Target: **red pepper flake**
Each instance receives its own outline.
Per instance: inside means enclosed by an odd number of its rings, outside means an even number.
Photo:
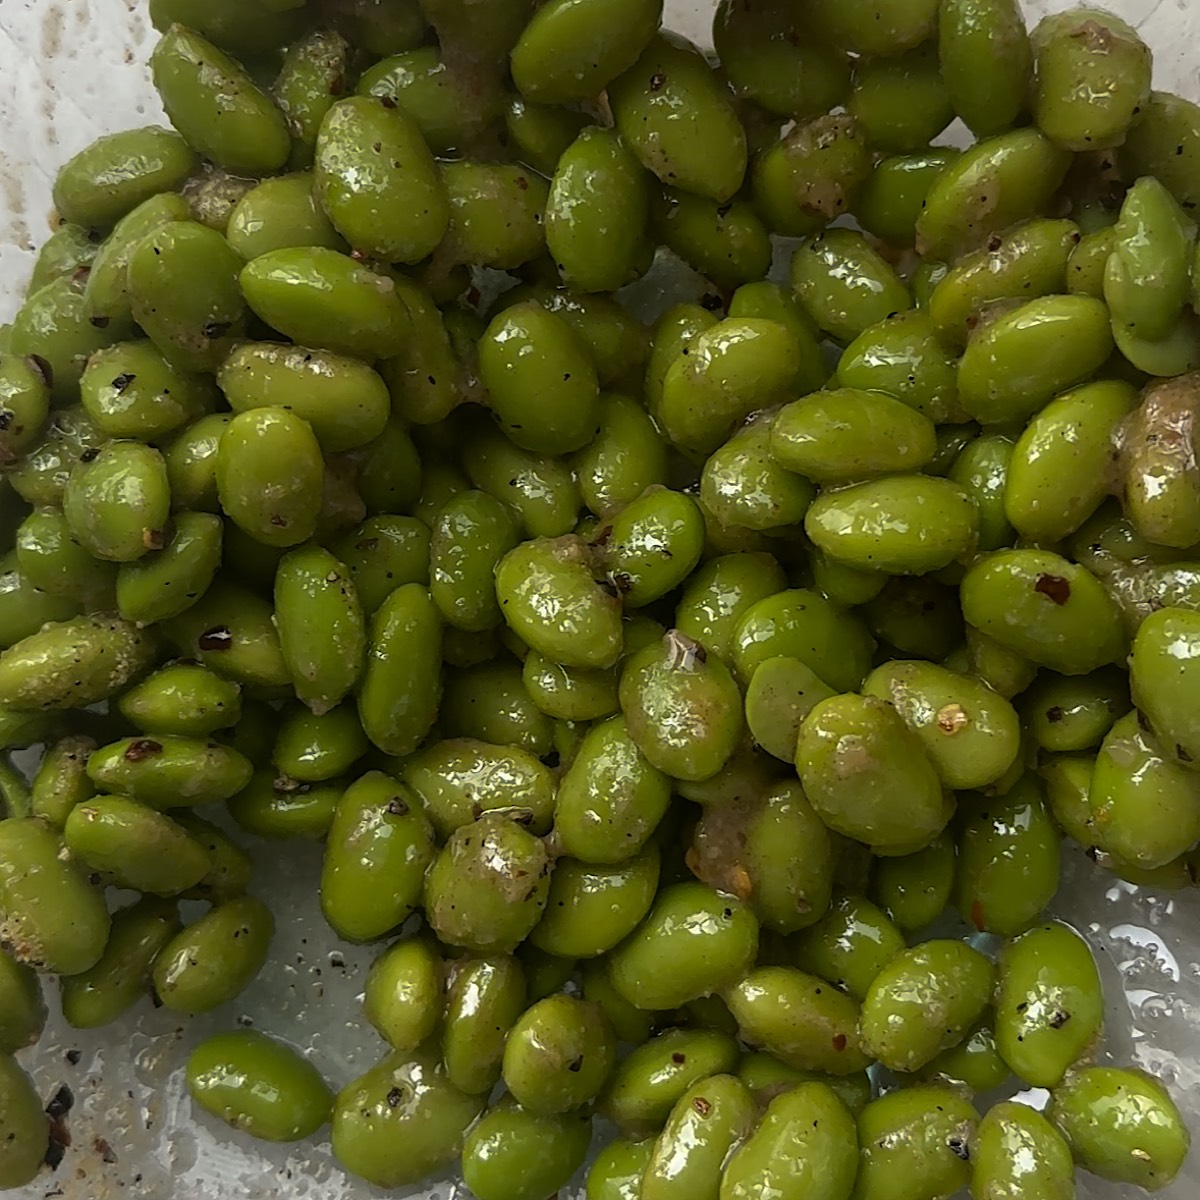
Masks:
[[[1039,593],[1046,596],[1059,606],[1065,605],[1071,597],[1071,590],[1069,581],[1063,577],[1047,574],[1039,575],[1034,589]]]
[[[712,1105],[705,1097],[696,1097],[693,1101],[693,1108],[701,1117],[705,1117],[709,1116],[712,1110]]]
[[[832,1038],[832,1044],[835,1051],[840,1052],[844,1051],[847,1045],[847,1036],[844,1034],[838,1034]]]

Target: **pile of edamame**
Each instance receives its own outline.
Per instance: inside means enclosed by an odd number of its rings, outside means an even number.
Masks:
[[[254,891],[249,839],[322,841],[321,909],[340,938],[378,945],[362,1013],[389,1053],[336,1095],[305,1056],[260,1031],[231,1030],[194,1048],[187,1079],[195,1103],[255,1138],[296,1142],[331,1124],[333,1153],[348,1171],[388,1189],[457,1169],[478,1200],[547,1200],[583,1166],[596,1128],[613,1136],[589,1167],[587,1200],[937,1200],[969,1187],[976,1200],[1069,1200],[1077,1170],[1157,1191],[1180,1172],[1190,1138],[1163,1084],[1103,1058],[1101,977],[1085,940],[1048,917],[1064,852],[1086,852],[1125,880],[1162,890],[1194,886],[1200,836],[1200,272],[1200,107],[1151,88],[1151,52],[1128,24],[1098,8],[1074,8],[1027,29],[1016,0],[719,0],[710,57],[661,26],[658,0],[153,0],[153,77],[171,124],[105,136],[64,165],[53,188],[58,222],[0,347],[0,795],[0,1188],[32,1181],[48,1150],[43,1103],[13,1056],[42,1032],[42,977],[56,975],[66,1021],[95,1029],[152,996],[177,1013],[207,1013],[237,998],[270,955],[274,917]],[[621,293],[665,255],[702,279],[703,302],[662,304],[651,328]],[[990,1100],[1024,1086],[1050,1090],[1048,1109]],[[965,152],[936,143],[957,116],[976,138]],[[43,746],[31,780],[6,754]],[[184,925],[182,900],[209,906]]]

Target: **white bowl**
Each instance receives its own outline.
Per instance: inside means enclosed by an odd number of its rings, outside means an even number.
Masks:
[[[398,1195],[347,1178],[332,1159],[327,1140],[294,1150],[257,1143],[192,1108],[186,1096],[181,1068],[195,1040],[243,1019],[307,1048],[318,1067],[339,1087],[377,1061],[386,1047],[358,1015],[358,1002],[373,949],[339,945],[320,917],[315,892],[320,850],[303,844],[264,848],[254,890],[276,908],[280,925],[270,963],[236,1004],[190,1022],[143,1002],[125,1019],[95,1034],[73,1032],[55,1015],[40,1045],[20,1056],[45,1097],[65,1083],[76,1097],[68,1122],[73,1141],[59,1170],[12,1196],[18,1200],[334,1200],[366,1200]],[[144,15],[145,0],[0,0],[0,320],[9,320],[19,303],[36,251],[50,232],[50,184],[59,165],[102,133],[165,121],[144,64],[157,36]],[[1068,854],[1062,892],[1051,909],[1085,934],[1095,949],[1106,986],[1109,1013],[1102,1060],[1141,1065],[1168,1082],[1200,1143],[1200,892],[1158,896],[1121,883],[1074,852]],[[1155,85],[1200,100],[1200,0],[1107,0],[1105,5],[1138,26],[1156,52]],[[707,0],[666,0],[666,24],[705,44],[713,4]],[[1113,1200],[1143,1196],[1137,1188],[1108,1184],[1080,1174],[1080,1200]],[[1200,1193],[1200,1146],[1182,1176],[1161,1195],[1168,1200],[1194,1200]],[[466,1189],[447,1182],[408,1193],[428,1200],[466,1200]],[[1031,19],[1070,6],[1065,0],[1025,0]]]

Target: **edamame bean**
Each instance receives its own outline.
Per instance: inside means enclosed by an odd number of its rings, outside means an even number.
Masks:
[[[554,784],[549,770],[531,754],[518,747],[500,747],[470,738],[451,738],[421,749],[407,760],[401,773],[405,783],[413,790],[440,836],[445,837],[479,817],[482,812],[500,811],[541,835],[549,831],[554,810]]]
[[[584,1161],[591,1138],[591,1122],[587,1112],[573,1112],[555,1116],[536,1115],[528,1112],[509,1098],[504,1098],[473,1127],[465,1140],[462,1156],[462,1171],[464,1182],[480,1200],[531,1200],[555,1193],[567,1183]]]
[[[949,350],[943,343],[928,314],[912,311],[894,315],[864,330],[844,351],[837,367],[837,379],[843,390],[838,394],[849,400],[864,394],[886,393],[938,425],[965,419],[957,400],[957,366]],[[922,423],[901,420],[896,432],[906,440],[891,456],[904,464],[916,461],[928,467],[937,454],[924,458],[912,452],[928,439]],[[881,451],[872,431],[860,429],[868,446],[878,456]],[[885,415],[895,411],[876,397],[864,407],[880,407]],[[825,430],[832,443],[835,430]],[[931,469],[930,474],[945,474]]]
[[[383,1188],[395,1188],[414,1184],[450,1165],[459,1155],[467,1129],[484,1108],[486,1097],[466,1095],[448,1080],[435,1048],[425,1048],[414,1053],[394,1052],[365,1074],[347,1085],[334,1100],[332,1120],[332,1145],[337,1160],[352,1173]]]
[[[941,1052],[961,1042],[987,1005],[993,986],[993,966],[986,957],[963,942],[936,939],[900,953],[883,967],[864,996],[860,1032],[864,1051],[893,1070],[913,1072],[928,1064]]]
[[[18,962],[6,950],[0,952],[0,1054],[10,1055],[37,1042],[45,1025],[47,1012],[37,975],[30,967]]]
[[[1114,321],[1139,340],[1160,341],[1172,335],[1191,290],[1191,263],[1195,256],[1196,227],[1162,183],[1150,177],[1137,181],[1126,195],[1116,227],[1112,251],[1104,272],[1103,293]]]
[[[906,947],[903,934],[892,924],[884,913],[864,897],[839,890],[833,896],[831,905],[821,918],[795,938],[792,944],[794,962],[804,971],[827,980],[861,1002],[885,966]]]
[[[838,690],[850,690],[860,685],[869,668],[874,644],[865,626],[858,618],[806,588],[775,592],[750,605],[734,628],[731,656],[739,677],[748,682],[760,664],[768,659],[782,655],[796,658],[812,669],[821,681]]]
[[[1137,868],[1150,870],[1166,865],[1191,848],[1200,837],[1200,793],[1194,771],[1178,761],[1177,755],[1161,754],[1153,737],[1146,732],[1141,714],[1135,711],[1117,721],[1106,735],[1098,753],[1088,796],[1093,843]]]
[[[49,1148],[50,1132],[42,1102],[32,1082],[13,1057],[6,1053],[0,1055],[0,1102],[5,1114],[6,1135],[0,1150],[0,1187],[15,1188],[31,1183],[40,1171]]]
[[[927,0],[887,0],[882,5],[868,0],[818,0],[811,15],[816,28],[837,45],[855,54],[885,56],[896,54],[929,39],[936,26],[937,4]]]
[[[131,737],[122,739],[93,751],[88,760],[88,775],[98,787],[157,809],[198,806],[226,799],[240,791],[249,781],[253,770],[250,761],[233,748],[198,738],[161,734],[154,737]]]
[[[285,118],[292,142],[289,165],[299,170],[311,168],[320,126],[325,115],[346,88],[347,77],[350,72],[348,44],[341,34],[331,29],[317,29],[291,42],[270,92]]]
[[[310,784],[279,776],[276,769],[257,771],[248,786],[227,802],[230,815],[242,829],[261,837],[271,839],[305,838],[316,841],[323,839],[329,832],[345,788],[343,783]]]
[[[1141,108],[1141,114],[1129,127],[1122,150],[1122,162],[1133,178],[1152,175],[1167,185],[1177,200],[1190,210],[1200,197],[1196,194],[1192,174],[1200,133],[1200,113],[1193,102],[1167,92],[1153,91]]]
[[[749,973],[727,993],[727,1004],[738,1023],[741,1040],[763,1048],[793,1068],[850,1076],[864,1070],[870,1061],[860,1047],[858,1031],[859,1003],[823,980],[790,967],[759,967]]]
[[[297,705],[284,710],[272,751],[272,761],[288,779],[303,783],[321,783],[335,778],[350,770],[369,749],[369,743],[353,705],[348,701],[318,716],[304,706]]]
[[[289,685],[290,679],[281,651],[270,604],[254,593],[222,579],[215,582],[197,602],[165,625],[164,632],[180,653],[243,685],[271,688]]]
[[[455,830],[431,865],[425,882],[424,901],[427,918],[441,941],[481,954],[510,953],[530,934],[545,909],[553,866],[545,844],[501,812],[493,812]]]
[[[168,817],[132,800],[119,797],[99,796],[77,805],[68,816],[63,832],[66,846],[72,854],[118,886],[130,888],[152,895],[174,896],[195,886],[210,870],[210,860],[202,845]]]
[[[93,796],[95,789],[86,771],[88,757],[96,747],[96,740],[86,735],[70,735],[47,747],[37,771],[30,784],[30,815],[40,818],[55,828],[61,830],[72,808]]]
[[[461,48],[452,46],[449,56],[432,47],[421,47],[388,57],[378,62],[361,76],[355,89],[358,94],[390,99],[414,121],[433,153],[443,155],[450,151],[467,149],[481,137],[499,114],[501,98],[498,90],[482,80],[481,65],[472,58],[472,66],[479,74],[470,74],[465,70]]]
[[[1047,213],[1070,163],[1070,155],[1036,129],[1019,129],[982,140],[945,169],[932,186],[917,225],[917,250],[922,256],[950,262],[987,243],[991,235],[1000,233],[1021,221]]]
[[[730,200],[743,183],[747,160],[747,138],[730,97],[697,47],[677,35],[662,33],[651,38],[635,63],[608,86],[608,97],[618,131],[645,167],[664,183],[724,203]]]
[[[411,938],[395,942],[375,959],[367,976],[364,999],[364,1016],[394,1050],[413,1051],[433,1035],[441,1019],[444,964],[435,947],[425,939]]]
[[[651,764],[668,775],[689,781],[701,781],[714,776],[731,756],[744,727],[740,695],[729,669],[716,657],[710,658],[702,646],[676,631],[670,631],[658,645],[649,645],[628,659],[621,676],[619,696],[631,738]]]
[[[438,250],[450,264],[466,263],[511,271],[537,258],[545,250],[546,238],[544,215],[547,209],[548,186],[537,174],[513,165],[458,161],[440,165],[440,172],[451,212],[450,226]]]
[[[1017,1075],[1034,1086],[1057,1087],[1071,1066],[1091,1048],[1101,1029],[1104,1009],[1100,979],[1091,951],[1081,937],[1065,925],[1056,923],[1037,927],[1006,944],[999,957],[996,999],[996,1039],[1000,1054]]]
[[[169,486],[164,459],[158,451],[135,441],[109,442],[72,471],[63,499],[63,511],[73,537],[95,557],[124,564],[140,558],[152,549],[161,548],[170,507]]]
[[[1181,1169],[1190,1145],[1190,1136],[1165,1086],[1142,1071],[1105,1067],[1089,1067],[1068,1078],[1053,1094],[1049,1117],[1070,1147],[1075,1160],[1087,1170],[1105,1179],[1157,1190],[1169,1184]]]
[[[314,545],[293,550],[281,560],[274,583],[275,617],[281,648],[297,697],[319,717],[337,706],[353,688],[362,670],[366,646],[364,617],[350,573],[332,554]]]
[[[27,586],[52,596],[72,600],[89,609],[111,607],[116,571],[114,564],[95,559],[75,538],[61,509],[41,508],[33,511],[16,530],[16,567]]]
[[[755,670],[746,688],[745,701],[746,725],[756,744],[775,757],[789,763],[794,761],[796,745],[803,720],[817,703],[835,694],[807,665],[798,659],[786,655],[764,660]]]
[[[260,901],[251,897],[241,897],[216,906],[196,922],[186,927],[165,946],[154,962],[153,975],[156,994],[166,1007],[185,1013],[207,1012],[237,997],[258,973],[266,959],[276,924],[270,910]]]
[[[617,131],[593,126],[584,129],[558,160],[545,207],[545,242],[564,282],[585,292],[614,291],[645,274],[651,257],[648,235],[651,196],[648,178],[642,164]]]
[[[452,968],[447,990],[443,1037],[446,1072],[451,1084],[471,1095],[488,1093],[500,1078],[503,1050],[509,1031],[526,1007],[526,984],[521,965],[511,956],[468,961]]]
[[[855,71],[854,86],[846,105],[848,113],[857,121],[862,133],[873,146],[886,153],[904,153],[922,150],[946,129],[955,116],[950,94],[941,76],[937,51],[931,43],[888,58],[859,61]]]
[[[89,228],[105,228],[113,225],[132,210],[158,193],[175,191],[198,166],[197,155],[178,133],[153,126],[105,135],[70,159],[60,170],[53,187],[54,204],[61,219]]]
[[[0,358],[0,455],[7,464],[36,444],[48,418],[50,406],[50,387],[45,373],[34,358],[22,359],[10,354],[2,354]]]
[[[996,319],[978,333],[967,348],[959,366],[959,397],[967,414],[985,424],[999,424],[1026,419],[1043,409],[1053,396],[1084,381],[1102,366],[1114,349],[1107,308],[1091,296],[1049,296],[1029,302]]]
[[[86,267],[90,270],[97,256],[99,247],[103,239],[100,233],[72,223],[61,217],[55,223],[54,231],[38,250],[27,288],[28,292],[35,292],[57,278],[74,275],[80,268]]]
[[[440,727],[450,737],[469,737],[504,746],[518,747],[538,757],[550,754],[553,737],[553,723],[536,707],[524,686],[519,663],[507,655],[500,656],[469,668],[446,673],[444,697],[439,713]],[[524,652],[524,647],[513,647],[519,652]]]
[[[396,588],[409,583],[428,584],[430,532],[423,522],[414,517],[380,515],[370,518],[335,541],[331,547],[337,558],[349,568],[364,611],[368,615],[372,615]]]
[[[112,930],[100,959],[89,970],[60,980],[62,1013],[73,1028],[88,1030],[109,1024],[150,991],[150,968],[164,947],[180,930],[179,914],[173,901],[145,899],[114,913]]]
[[[512,508],[525,534],[532,538],[557,538],[570,532],[575,526],[581,501],[578,485],[570,467],[561,460],[528,452],[516,446],[497,429],[479,431],[467,444],[463,456],[463,464],[471,483]],[[419,507],[416,515],[423,516]]]
[[[595,434],[598,417],[599,394],[596,374],[585,347],[567,324],[531,300],[502,311],[487,328],[479,347],[479,373],[501,427],[516,445],[536,453],[559,455],[583,448]]]
[[[890,702],[910,729],[918,735],[946,787],[957,789],[981,789],[1001,778],[1016,760],[1020,746],[1019,718],[1011,705],[982,683],[931,663],[894,661],[876,669],[863,684],[863,694]]]
[[[829,230],[798,248],[791,259],[791,282],[796,298],[818,327],[843,343],[851,342],[870,327],[894,315],[912,309],[912,300],[906,286],[886,260],[873,249],[860,232],[841,228]]]
[[[978,802],[967,809],[960,831],[956,903],[961,915],[978,929],[1003,936],[1014,936],[1032,923],[1052,900],[1059,886],[1060,838],[1044,802],[1042,788],[1034,776],[1026,775],[1005,795]]]
[[[1127,513],[1135,531],[1153,544],[1182,548],[1193,546],[1200,537],[1200,507],[1196,502],[1196,470],[1185,454],[1190,439],[1182,433],[1194,419],[1198,398],[1191,379],[1161,381],[1147,388],[1140,404],[1122,430],[1122,465]]]
[[[839,1200],[850,1195],[858,1168],[857,1135],[853,1117],[831,1087],[816,1081],[802,1083],[771,1100],[757,1127],[727,1161],[720,1185],[721,1200],[750,1200],[754,1197],[772,1194],[787,1198],[810,1197],[814,1200]]]
[[[218,373],[218,382],[235,414],[270,407],[285,408],[309,423],[322,449],[327,453],[349,450],[368,444],[383,433],[390,409],[390,397],[382,379],[360,361],[330,352],[263,342],[243,344],[228,357]]]
[[[964,616],[969,623],[1007,647],[1065,675],[1085,674],[1119,658],[1124,651],[1118,611],[1100,583],[1083,569],[1048,551],[1014,550],[996,553],[971,568],[962,582],[961,597]]]
[[[559,784],[555,810],[555,832],[561,849],[571,857],[597,864],[618,864],[637,855],[667,811],[671,790],[669,779],[646,759],[631,736],[624,718],[617,715],[595,726],[585,734],[574,759]]]
[[[928,303],[929,316],[941,336],[956,346],[966,346],[972,333],[987,319],[991,306],[1005,300],[1024,301],[1065,291],[1071,255],[1080,243],[1079,227],[1072,221],[1035,218],[989,238],[985,245],[957,261],[933,290]]]
[[[324,349],[370,362],[397,354],[402,348],[411,324],[393,281],[346,255],[320,246],[275,250],[262,255],[241,267],[239,282],[249,307],[267,324],[302,345]]]
[[[972,1144],[972,1192],[982,1200],[1073,1200],[1075,1194],[1074,1167],[1069,1146],[1063,1137],[1041,1113],[1023,1104],[1003,1101],[986,1113],[975,1134]]]
[[[871,174],[873,161],[869,146],[853,118],[841,113],[814,117],[759,153],[753,162],[751,182],[754,201],[770,231],[786,236],[811,237],[839,216],[854,209],[857,198]]]
[[[739,94],[782,116],[798,118],[823,113],[840,105],[849,91],[850,73],[846,55],[813,37],[807,23],[781,5],[747,6],[724,0],[718,5],[713,21],[713,43],[725,71]]]
[[[323,119],[315,147],[315,195],[336,228],[356,250],[388,262],[417,263],[438,245],[450,225],[450,201],[416,122],[389,97],[355,96],[335,103]]]
[[[618,6],[594,3],[575,4],[565,0],[555,0],[537,12],[526,26],[512,52],[512,76],[520,92],[529,99],[546,105],[590,100],[635,62],[658,28],[662,13],[662,0],[622,0]]]
[[[735,1075],[717,1075],[694,1085],[678,1100],[657,1140],[642,1180],[640,1194],[646,1200],[692,1200],[716,1200],[722,1183],[722,1167],[731,1152],[750,1134],[757,1122],[757,1110],[752,1093]]]
[[[536,1115],[549,1116],[575,1109],[597,1095],[612,1071],[616,1041],[600,1008],[571,996],[560,994],[538,1001],[519,1018],[509,1035],[503,1058],[503,1076],[506,1086],[523,1108]]]
[[[746,901],[764,925],[787,935],[819,920],[829,906],[834,870],[834,849],[828,833],[795,780],[766,787],[762,794],[753,789],[733,804],[708,806],[694,832],[687,859],[690,869],[703,883]]]
[[[1090,151],[1119,146],[1142,105],[1150,98],[1152,53],[1130,25],[1103,9],[1083,7],[1044,18],[1031,33],[1036,62],[1033,115],[1038,128],[1062,147],[1072,151]]]
[[[54,280],[38,291],[28,295],[15,315],[5,351],[35,361],[50,391],[51,403],[62,406],[78,400],[77,386],[89,356],[121,339],[122,330],[94,325],[87,315],[82,284],[73,276],[65,276]],[[65,426],[62,414],[47,432],[53,435],[56,426]]]
[[[753,206],[748,202],[735,200],[726,205],[674,188],[664,188],[652,207],[653,227],[664,244],[699,273],[721,288],[733,288],[762,279],[770,265],[771,247],[768,231]]]
[[[611,954],[612,982],[620,994],[641,1009],[674,1009],[696,998],[723,990],[743,975],[757,950],[758,922],[742,901],[720,894],[698,883],[680,883],[661,890],[645,922]]]
[[[861,391],[851,387],[819,392],[785,406],[771,423],[770,452],[780,465],[820,484],[843,483],[883,474],[920,470],[934,456],[936,445],[933,424],[912,407],[879,391]]]
[[[817,705],[802,724],[796,755],[797,770],[813,807],[831,829],[872,846],[876,854],[904,854],[923,848],[946,826],[954,807],[920,741],[890,705],[874,697],[849,694],[832,698]]]
[[[191,29],[176,24],[166,31],[151,56],[151,71],[168,117],[190,146],[228,171],[252,176],[272,173],[284,165],[290,153],[290,139],[283,116],[272,100],[257,88],[241,65]]]
[[[0,657],[0,706],[21,711],[85,707],[117,694],[151,667],[156,650],[154,639],[128,622],[109,616],[81,617],[47,624],[7,649]]]
[[[116,577],[116,604],[120,616],[143,626],[172,619],[187,611],[205,595],[220,565],[225,529],[216,514],[181,512],[174,519],[165,545],[132,562],[122,562]]]
[[[160,669],[123,694],[117,703],[121,714],[141,731],[203,738],[216,731],[236,725],[241,715],[240,686],[198,665],[186,663],[176,663]]]
[[[381,937],[402,924],[420,901],[425,871],[435,856],[434,831],[409,791],[380,771],[369,772],[354,782],[339,800],[324,855],[320,885],[322,914],[339,935],[353,941],[370,941]]]
[[[664,373],[662,395],[657,417],[669,439],[682,448],[704,454],[712,453],[727,438],[737,424],[752,412],[770,406],[787,397],[802,367],[800,345],[783,324],[763,317],[725,320],[694,337]]]
[[[938,1084],[896,1090],[870,1102],[858,1117],[858,1133],[861,1150],[855,1196],[895,1200],[929,1196],[950,1196],[967,1186],[970,1179],[970,1147],[980,1116],[958,1090]]]
[[[658,1132],[666,1122],[673,1108],[689,1089],[712,1076],[733,1071],[738,1061],[737,1044],[731,1036],[717,1031],[674,1028],[666,1031],[640,1045],[618,1064],[600,1101],[600,1109],[628,1137],[640,1137]]]
[[[583,863],[572,859],[558,859],[548,894],[545,914],[530,936],[531,944],[548,953],[574,959],[595,957],[610,950],[637,927],[649,911],[659,879],[660,854],[657,847],[651,843],[632,859],[610,866]]]
[[[938,20],[938,47],[940,68],[956,112],[979,139],[996,135],[1017,124],[1027,108],[1033,77],[1033,55],[1023,13],[1016,0],[942,0]]]
[[[978,536],[978,514],[968,494],[954,482],[924,475],[889,475],[839,490],[822,492],[808,509],[804,526],[812,542],[834,559],[852,567],[898,575],[921,575],[947,566],[973,549]]]
[[[133,317],[165,357],[176,366],[193,372],[214,371],[230,352],[245,328],[246,301],[238,287],[238,274],[243,262],[220,233],[194,221],[174,220],[161,225],[139,242],[130,254],[126,276]],[[180,277],[190,280],[187,290],[177,287]]]
[[[311,1136],[329,1120],[333,1100],[331,1091],[314,1066],[294,1049],[255,1030],[242,1030],[208,1037],[189,1056],[187,1067],[187,1087],[194,1101],[208,1112],[253,1137],[274,1142],[295,1142]]]
[[[496,591],[507,626],[537,652],[565,666],[584,668],[606,668],[614,665],[622,650],[621,607],[618,597],[609,594],[592,576],[590,551],[581,538],[571,535],[551,540],[541,538],[518,545],[501,559],[496,568]]]
[[[406,584],[393,591],[372,617],[369,630],[367,658],[358,693],[358,708],[364,731],[379,749],[399,757],[414,751],[432,727],[440,698],[441,618],[427,590],[418,584]]]

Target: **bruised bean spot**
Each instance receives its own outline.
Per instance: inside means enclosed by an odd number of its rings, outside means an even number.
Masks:
[[[198,648],[203,651],[223,651],[231,648],[233,641],[232,631],[226,626],[218,626],[210,629],[201,634],[198,640]]]
[[[971,919],[977,930],[981,932],[984,930],[985,922],[983,907],[980,901],[976,900],[972,905],[971,910]]]
[[[1046,712],[1046,718],[1048,722],[1054,724],[1062,721],[1065,716],[1064,710],[1059,706],[1052,706]]]
[[[1049,574],[1043,574],[1038,577],[1035,586],[1035,591],[1046,596],[1059,606],[1063,606],[1069,601],[1071,594],[1070,583],[1066,578]]]
[[[128,746],[123,757],[130,762],[140,762],[162,753],[163,749],[162,744],[151,739],[137,739]]]

